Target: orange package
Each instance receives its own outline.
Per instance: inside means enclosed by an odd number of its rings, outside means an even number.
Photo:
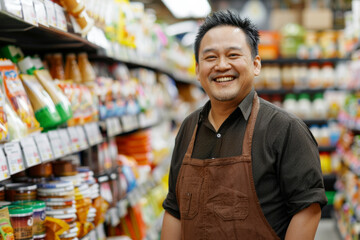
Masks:
[[[29,132],[37,131],[41,129],[38,121],[36,120],[33,109],[30,102],[25,90],[19,77],[17,67],[9,60],[0,60],[0,71],[3,79],[5,90],[6,95],[10,102],[12,107],[20,118],[25,123],[27,127]]]

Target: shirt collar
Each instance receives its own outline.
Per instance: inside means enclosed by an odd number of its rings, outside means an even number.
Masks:
[[[238,106],[242,113],[245,120],[247,121],[250,115],[252,107],[252,104],[255,92],[253,88],[249,93],[242,101]],[[199,122],[203,121],[203,120],[208,118],[208,116],[211,106],[210,99],[203,107],[200,113],[199,120]]]

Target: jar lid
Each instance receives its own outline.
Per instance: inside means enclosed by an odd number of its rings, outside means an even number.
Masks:
[[[32,201],[18,201],[14,202],[14,204],[19,205],[31,206],[34,210],[41,209],[45,208],[46,206],[44,201],[34,200]]]
[[[62,238],[73,238],[77,236],[77,232],[73,233],[63,234],[58,237]]]
[[[5,187],[4,185],[0,185],[0,191],[4,191]]]
[[[60,181],[52,181],[44,183],[40,183],[37,185],[39,189],[40,188],[48,189],[55,188],[66,188],[74,185],[73,184],[71,181],[64,181],[58,180]]]
[[[75,221],[76,217],[76,214],[64,214],[56,215],[58,214],[51,215],[53,214],[46,214],[49,215],[55,218],[62,219],[74,219]]]
[[[23,183],[10,183],[5,185],[6,190],[12,190],[27,191],[36,190],[37,188],[37,186],[33,184]]]
[[[17,205],[11,205],[7,208],[9,209],[9,213],[10,215],[25,214],[32,214],[33,212],[33,208],[31,206]]]
[[[46,214],[49,215],[57,215],[72,214],[76,213],[76,208],[70,208],[66,209],[62,209],[54,210],[49,210],[51,211],[46,210]]]
[[[49,207],[54,206],[70,206],[76,203],[75,202],[74,200],[73,200],[69,200],[71,201],[57,202],[52,201],[54,202],[46,202],[46,206],[51,206]]]
[[[0,201],[0,208],[6,207],[12,204],[11,203],[10,201],[9,201]]]

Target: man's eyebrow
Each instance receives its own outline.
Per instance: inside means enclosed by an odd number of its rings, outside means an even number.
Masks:
[[[235,46],[231,46],[231,47],[226,48],[226,50],[237,50],[242,51],[242,48],[240,47]],[[214,48],[206,48],[201,52],[204,54],[208,52],[212,52],[217,50]]]

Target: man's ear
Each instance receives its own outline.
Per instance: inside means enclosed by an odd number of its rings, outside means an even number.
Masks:
[[[259,55],[257,55],[253,61],[254,67],[254,75],[257,76],[260,74],[261,70],[261,59]]]
[[[196,73],[196,78],[199,82],[200,81],[199,72],[199,65],[200,64],[196,63],[196,69],[195,67]]]

